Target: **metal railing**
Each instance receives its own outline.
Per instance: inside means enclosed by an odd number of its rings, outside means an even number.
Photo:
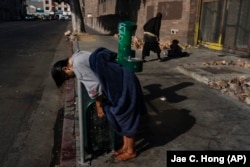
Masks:
[[[77,81],[77,93],[76,91],[77,97],[77,106],[79,125],[79,148],[80,146],[79,153],[79,162],[78,160],[79,165],[83,166],[88,165],[90,165],[90,162],[88,161],[86,161],[86,154],[84,148],[85,148],[84,145],[85,141],[84,134],[84,124],[83,120],[84,116],[83,109],[84,111],[83,102],[83,98],[82,100],[83,94],[83,87],[82,83],[78,80]],[[76,42],[76,50],[80,50],[79,44],[80,43]]]

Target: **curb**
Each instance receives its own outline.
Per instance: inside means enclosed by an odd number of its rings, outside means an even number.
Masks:
[[[188,70],[181,66],[177,66],[176,69],[180,72],[187,76],[191,77],[196,80],[205,84],[208,84],[209,83],[209,79],[206,77],[202,76],[195,72],[190,72],[192,71]]]
[[[75,89],[75,84],[74,79],[69,79],[71,80],[66,81],[64,89],[65,99],[64,117],[63,121],[62,136],[61,150],[60,157],[60,167],[71,167],[75,166],[76,160],[76,148],[75,129],[75,109],[76,111],[75,102],[75,93],[74,95]]]

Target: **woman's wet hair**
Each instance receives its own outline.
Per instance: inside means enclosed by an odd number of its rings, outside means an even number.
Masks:
[[[63,67],[67,67],[68,63],[68,57],[67,59],[61,60],[56,62],[53,66],[51,70],[51,73],[52,77],[54,80],[57,86],[57,87],[61,87],[65,80],[67,80],[66,74],[63,70]]]

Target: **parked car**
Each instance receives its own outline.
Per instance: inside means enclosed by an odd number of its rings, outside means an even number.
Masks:
[[[65,20],[69,20],[70,22],[71,18],[71,15],[66,15],[65,18]]]
[[[71,18],[71,15],[59,15],[59,20],[64,20],[62,21],[66,20],[69,20],[70,22]]]
[[[64,15],[60,15],[59,18],[59,20],[64,20],[62,21],[66,20]]]
[[[50,16],[45,15],[41,18],[43,19],[41,20],[48,21],[52,20],[52,17]]]
[[[35,20],[35,16],[33,15],[26,15],[25,18],[26,21],[31,21]]]

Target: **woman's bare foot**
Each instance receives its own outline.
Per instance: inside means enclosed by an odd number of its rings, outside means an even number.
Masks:
[[[137,155],[135,152],[133,153],[124,152],[120,154],[115,157],[116,160],[122,161],[126,161],[130,159],[135,158]]]
[[[112,153],[116,156],[121,154],[127,151],[127,149],[122,147],[123,148],[121,148],[117,150],[113,150]]]
[[[123,136],[123,144],[122,148],[117,151],[114,152],[115,158],[116,160],[121,161],[125,161],[136,157],[137,156],[135,151],[134,148],[134,136]]]

